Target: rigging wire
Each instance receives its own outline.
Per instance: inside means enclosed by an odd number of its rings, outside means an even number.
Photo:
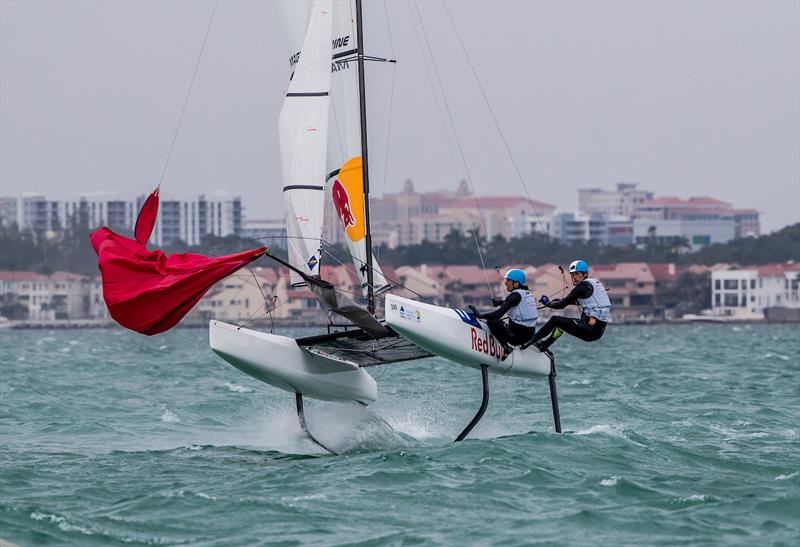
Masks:
[[[449,10],[446,1],[442,0],[442,4],[452,27],[453,27],[460,46],[462,50],[488,109],[515,171],[525,192],[532,209],[537,218],[540,226],[543,226],[542,219],[535,206],[524,179],[512,152],[492,106],[466,48],[461,36]]]
[[[440,121],[444,138],[447,145],[448,152],[454,171],[458,171],[457,164],[453,150],[450,135],[446,125],[445,119],[433,81],[428,59],[425,53],[414,13],[410,1],[408,7],[417,42],[426,72],[427,78]]]
[[[354,267],[343,262],[336,256],[327,249],[323,249],[324,252],[349,271],[357,275]],[[422,298],[422,295],[411,289],[400,282],[385,275],[383,277],[393,284],[406,290]],[[365,261],[349,253],[349,257],[354,261],[362,263],[362,265],[366,265]],[[333,247],[329,242],[325,242],[328,246]],[[373,267],[374,272],[379,270],[375,267]]]
[[[271,310],[269,305],[268,300],[259,281],[256,276],[254,271],[250,266],[248,268],[264,300],[264,304],[269,315],[271,322],[271,333],[274,334],[275,332],[275,325]],[[274,296],[275,300],[278,296]]]
[[[392,74],[388,112],[388,118],[386,134],[386,144],[384,156],[384,169],[382,195],[385,196],[389,169],[389,151],[390,147],[393,106],[396,83],[396,63],[392,63]],[[390,45],[391,57],[396,60],[396,57],[388,11],[386,0],[383,0],[383,5],[386,22],[387,34]],[[378,254],[376,259],[379,260],[384,245],[378,246]]]
[[[483,227],[484,233],[488,235],[488,231],[483,213],[481,209],[479,199],[474,190],[471,173],[459,138],[457,129],[441,79],[424,24],[419,7],[418,2],[414,0],[414,6],[418,16],[423,36],[429,53],[436,78],[442,93],[445,106],[455,138],[458,150],[462,160],[467,177],[467,182],[474,197],[480,220]],[[493,292],[486,268],[481,248],[473,226],[472,230],[482,267],[487,286],[491,297],[494,298]]]
[[[167,156],[159,179],[158,186],[160,187],[164,179],[179,132],[182,125],[182,121],[188,104],[198,71],[199,67],[218,5],[219,0],[215,0],[202,43],[194,69],[192,77],[188,88],[174,133],[169,147]]]

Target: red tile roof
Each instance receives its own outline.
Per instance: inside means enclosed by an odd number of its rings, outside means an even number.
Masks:
[[[651,281],[655,281],[654,277],[646,263],[640,263],[633,262],[629,263],[618,263],[613,265],[597,264],[590,266],[590,276],[595,276],[602,281],[609,279],[633,279],[644,282]]]
[[[665,196],[642,202],[635,207],[638,208],[669,207],[685,207],[694,209],[701,208],[705,209],[711,207],[716,207],[717,209],[730,210],[732,204],[709,197],[692,197],[688,200],[684,200],[680,198],[672,196]]]
[[[800,263],[774,263],[758,267],[757,271],[759,275],[765,277],[782,276],[787,272],[800,271]]]
[[[69,272],[58,271],[53,273],[50,277],[51,280],[56,281],[81,281],[90,279],[86,276]]]
[[[717,206],[726,208],[730,208],[731,204],[714,198],[708,197],[702,196],[704,197],[691,197],[688,202],[694,205],[700,205],[704,206],[709,205]]]
[[[479,207],[489,209],[502,209],[514,207],[521,202],[526,205],[532,205],[536,210],[547,209],[555,209],[557,206],[550,204],[534,200],[530,200],[526,197],[516,196],[504,197],[506,196],[485,196],[477,198],[477,203]],[[476,208],[476,198],[472,197],[461,199],[448,204],[447,207],[456,208]]]
[[[670,196],[668,197],[663,197],[655,198],[651,200],[645,201],[641,203],[636,206],[638,208],[644,208],[662,206],[677,206],[684,205],[685,201],[679,198]]]
[[[674,263],[649,263],[648,266],[652,275],[656,282],[671,282],[676,279],[680,272]]]
[[[45,281],[48,279],[46,275],[31,271],[0,271],[0,280],[5,281]]]

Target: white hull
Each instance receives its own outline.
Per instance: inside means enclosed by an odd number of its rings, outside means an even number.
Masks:
[[[315,355],[298,346],[295,339],[247,329],[212,319],[209,325],[210,346],[214,352],[239,370],[259,380],[287,391],[322,400],[337,401],[355,401],[367,404],[377,401],[377,384],[367,372],[352,364]]]
[[[501,361],[502,350],[499,343],[490,333],[486,324],[471,317],[464,311],[422,303],[393,295],[387,295],[385,306],[387,323],[401,335],[424,349],[454,362],[480,370],[481,365],[487,365],[492,373],[526,377],[545,376],[551,372],[550,355],[540,352],[534,345],[524,350],[515,349],[505,361]]]

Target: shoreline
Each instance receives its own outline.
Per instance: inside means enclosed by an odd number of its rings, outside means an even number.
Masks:
[[[712,318],[638,320],[633,320],[610,323],[609,326],[649,326],[672,325],[700,324],[709,325],[737,325],[762,324],[766,325],[783,324],[798,324],[800,321],[787,319],[783,320],[770,319],[740,319],[718,318]],[[86,320],[57,320],[53,321],[27,320],[9,321],[0,327],[0,332],[15,330],[52,330],[75,329],[102,329],[119,327],[114,321],[84,319]],[[305,322],[282,322],[276,323],[275,327],[282,329],[293,328],[326,328],[328,323],[312,321]],[[174,329],[194,329],[207,328],[208,322],[203,321],[176,325]],[[258,330],[271,328],[270,323],[262,324],[250,323],[250,327]]]

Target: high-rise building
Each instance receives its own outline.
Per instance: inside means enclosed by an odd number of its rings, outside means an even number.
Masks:
[[[637,184],[630,182],[621,182],[616,184],[616,190],[604,190],[599,188],[579,189],[579,211],[587,213],[600,213],[609,216],[631,216],[636,206],[646,201],[653,199],[653,192],[636,189]]]
[[[21,230],[28,229],[38,233],[57,232],[71,225],[84,225],[91,229],[106,226],[120,233],[130,235],[133,231],[138,213],[147,196],[141,195],[89,194],[72,198],[55,199],[40,195],[28,195],[17,197],[5,197],[0,200],[0,223],[6,227],[15,221]],[[241,231],[243,210],[240,198],[220,194],[178,198],[161,193],[158,217],[150,242],[155,245],[164,245],[180,240],[190,245],[198,245],[204,236],[211,234],[222,237],[229,235],[239,235]]]
[[[371,200],[371,214],[374,246],[384,244],[392,248],[397,246],[418,244],[423,241],[442,242],[449,233],[454,230],[471,238],[473,233],[490,239],[498,235],[507,238],[517,237],[536,231],[548,233],[550,215],[556,209],[553,205],[517,196],[473,196],[466,181],[461,181],[455,192],[444,191],[417,193],[411,180],[407,180],[399,193],[388,194]],[[332,211],[326,211],[325,240],[335,243],[341,241],[342,233],[338,219]]]
[[[675,197],[661,197],[638,204],[634,211],[634,237],[637,244],[657,243],[669,244],[685,239],[693,250],[715,243],[724,243],[738,237],[760,234],[759,212],[752,210],[740,210],[732,208],[730,203],[707,197],[695,197],[685,200]]]

